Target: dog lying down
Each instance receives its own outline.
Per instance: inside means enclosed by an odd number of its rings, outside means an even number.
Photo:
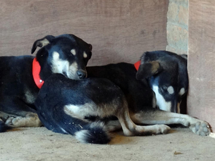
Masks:
[[[62,133],[66,133],[74,135],[79,141],[89,143],[108,143],[110,139],[108,132],[108,127],[105,126],[104,120],[109,117],[113,116],[117,117],[119,121],[123,131],[124,135],[129,136],[138,135],[153,134],[166,133],[169,129],[169,127],[165,125],[141,126],[135,124],[131,119],[129,114],[128,105],[125,96],[119,87],[114,84],[110,81],[106,79],[98,78],[90,78],[82,80],[72,80],[67,78],[59,74],[51,76],[46,82],[40,91],[35,103],[38,111],[39,118],[48,129],[57,132]]]
[[[42,84],[48,77],[54,73],[60,73],[66,76],[71,79],[84,79],[86,76],[86,65],[91,56],[92,45],[87,43],[75,35],[67,34],[56,36],[48,35],[43,38],[37,40],[33,43],[32,50],[32,55],[39,46],[40,48],[36,53],[35,57],[27,55],[23,56],[4,56],[0,57],[0,126],[0,132],[4,132],[10,127],[32,127],[41,126],[41,123],[35,111],[34,102],[37,96],[39,89]]]
[[[39,118],[45,126],[47,128],[55,132],[74,135],[80,142],[88,143],[103,144],[108,143],[111,139],[109,132],[117,129],[122,128],[124,135],[128,136],[156,134],[163,134],[168,132],[170,128],[166,124],[180,124],[191,129],[195,134],[206,136],[211,132],[208,123],[194,118],[190,116],[161,110],[154,107],[153,92],[147,82],[142,78],[140,73],[143,67],[144,62],[141,59],[141,70],[136,71],[133,65],[125,63],[113,64],[97,67],[88,67],[87,70],[89,78],[81,80],[71,80],[60,74],[53,75],[46,80],[37,97],[35,104]],[[155,66],[152,70],[149,67],[147,70],[155,72]],[[136,73],[138,77],[141,81],[136,80]],[[163,52],[163,54],[168,54],[168,52]],[[159,75],[158,71],[155,75]],[[117,119],[113,119],[114,115]],[[149,126],[141,126],[147,124]],[[156,52],[152,52],[151,53],[156,54]]]

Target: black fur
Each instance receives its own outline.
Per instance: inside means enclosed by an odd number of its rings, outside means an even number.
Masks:
[[[117,102],[121,102],[124,96],[119,87],[113,84],[113,83],[106,79],[89,78],[81,80],[73,80],[65,78],[63,75],[56,75],[58,74],[52,76],[46,81],[41,89],[35,102],[35,106],[37,107],[38,116],[46,127],[50,130],[55,132],[64,133],[68,134],[75,135],[79,132],[83,131],[87,131],[85,138],[78,139],[82,142],[91,143],[97,143],[101,144],[106,143],[110,141],[110,137],[107,133],[105,129],[103,124],[98,122],[97,123],[89,121],[85,116],[92,117],[99,117],[101,116],[92,114],[86,115],[82,118],[76,118],[69,115],[65,113],[64,108],[65,105],[82,106],[86,105],[88,103],[94,105],[98,105],[98,108],[112,108],[109,104],[113,105],[113,101],[118,107]],[[106,118],[109,116],[104,114]],[[106,105],[108,106],[101,106]]]
[[[10,129],[12,128],[10,127],[6,125],[5,125],[4,121],[0,120],[0,132],[4,132]]]
[[[142,82],[137,80],[136,77],[137,70],[135,68],[133,64],[125,63],[119,63],[117,64],[111,64],[103,66],[101,66],[87,67],[87,69],[89,77],[94,78],[103,78],[107,79],[111,81],[118,86],[119,86],[125,95],[129,106],[129,110],[134,113],[138,112],[144,108],[149,108],[153,107],[153,100],[154,94],[147,82],[148,81],[142,81]]]
[[[131,117],[136,124],[181,124],[185,126],[189,126],[194,133],[201,135],[208,135],[210,131],[209,127],[207,123],[193,118],[189,116],[168,112],[162,111],[156,108],[154,92],[151,88],[150,79],[152,77],[158,77],[162,83],[173,83],[173,85],[185,82],[185,95],[187,91],[187,83],[186,66],[174,68],[171,68],[180,64],[169,66],[168,64],[174,64],[176,59],[181,59],[181,57],[171,53],[163,51],[158,51],[154,52],[147,52],[142,57],[147,57],[148,53],[152,54],[152,58],[155,57],[157,62],[147,65],[147,72],[142,72],[145,63],[143,59],[138,73],[132,64],[125,63],[113,64],[103,66],[87,67],[88,78],[83,80],[70,80],[61,75],[54,75],[49,78],[41,89],[35,103],[39,117],[46,127],[50,130],[61,133],[75,135],[79,141],[87,143],[97,143],[102,144],[110,142],[110,137],[108,134],[108,121],[112,121],[112,116],[116,116],[119,120],[120,124],[127,123],[135,128],[130,127],[126,130],[132,130],[128,134],[122,125],[122,128],[125,135],[137,135],[165,133],[168,131],[169,127],[162,125],[146,126],[146,127],[134,125],[130,117]],[[168,75],[163,76],[161,73],[170,73],[170,78],[179,76],[171,73],[171,72],[180,73],[182,72],[177,69],[181,67],[185,75],[186,76],[181,76],[180,81],[167,80]],[[65,110],[69,104],[71,109],[69,113]],[[96,107],[92,109],[88,103],[93,103]],[[120,115],[125,112],[125,111],[129,111],[129,115]],[[148,79],[142,77],[146,74]],[[85,112],[81,111],[83,107],[86,111]],[[110,112],[113,108],[117,111]],[[80,137],[80,133],[85,134]],[[135,79],[137,76],[140,80]],[[136,129],[144,129],[139,131]],[[171,55],[169,57],[164,55]],[[166,59],[167,60],[167,64],[165,64]],[[147,127],[151,128],[153,129],[147,129]]]
[[[179,112],[177,108],[177,104],[186,99],[186,97],[188,89],[188,81],[187,64],[187,60],[185,56],[183,55],[181,56],[171,52],[163,51],[154,51],[150,52],[145,52],[141,58],[141,64],[137,73],[137,79],[145,81],[145,79],[147,79],[149,83],[149,85],[153,90],[153,86],[158,86],[159,91],[158,92],[162,95],[166,102],[170,102],[171,104],[170,111],[175,112]],[[172,87],[173,87],[174,92],[171,94],[169,94],[167,88],[171,86]],[[186,106],[180,109],[180,113],[186,113]],[[184,93],[181,95],[179,94],[181,88],[184,88]],[[159,102],[158,98],[156,102]]]
[[[0,58],[0,112],[3,112],[7,114],[8,118],[5,122],[7,125],[12,127],[25,126],[19,122],[21,118],[32,117],[33,114],[37,118],[34,103],[39,90],[34,81],[32,75],[32,62],[34,58],[33,56],[4,56]],[[40,77],[44,81],[50,76],[54,73],[61,73],[68,77],[68,73],[63,72],[59,71],[53,71],[52,67],[53,59],[53,51],[57,52],[59,55],[59,59],[69,62],[70,65],[74,62],[81,62],[77,64],[77,71],[72,71],[77,73],[73,73],[73,77],[69,76],[73,79],[79,79],[78,71],[86,71],[85,67],[87,63],[91,56],[92,46],[74,35],[65,34],[65,35],[56,36],[56,37],[49,35],[45,37],[34,42],[32,49],[32,54],[36,49],[38,47],[42,47],[37,51],[36,57],[41,67]],[[0,127],[0,132],[4,130],[6,126],[2,121]],[[74,56],[71,52],[71,49],[75,49],[78,53]],[[13,117],[10,117],[11,114],[20,117],[17,119],[13,119]],[[83,58],[83,52],[87,53],[87,58]],[[29,125],[32,126],[39,126],[41,123],[35,123],[35,125]],[[26,127],[28,123],[26,121]]]

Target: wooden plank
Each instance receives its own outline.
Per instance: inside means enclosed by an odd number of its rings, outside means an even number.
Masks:
[[[194,0],[190,0],[190,10],[189,31],[190,35],[189,36],[189,58],[188,65],[190,86],[190,90],[188,98],[188,113],[193,116],[198,117],[209,122],[214,130],[215,128],[215,110],[214,106],[215,102],[215,74],[214,76],[215,70],[215,44],[214,46],[215,38],[215,1],[213,0],[202,1]]]
[[[1,0],[0,11],[0,55],[21,55],[30,54],[31,46],[35,40],[48,34],[57,35],[65,33],[72,33],[82,38],[93,45],[93,56],[89,64],[92,65],[97,65],[124,61],[133,63],[138,60],[142,53],[147,50],[165,49],[167,44],[166,39],[166,18],[168,1],[164,0],[102,0],[66,0],[62,1],[48,0],[32,0],[34,1],[24,0],[15,1],[13,0]]]

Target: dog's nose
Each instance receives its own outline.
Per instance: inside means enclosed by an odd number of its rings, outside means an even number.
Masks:
[[[77,73],[78,77],[81,79],[87,78],[86,77],[86,72],[82,70],[78,70]]]

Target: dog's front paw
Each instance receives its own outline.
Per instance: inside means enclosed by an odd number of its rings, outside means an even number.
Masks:
[[[13,127],[17,127],[19,125],[19,121],[23,118],[21,117],[15,117],[12,116],[8,117],[8,118],[5,123],[5,124]]]
[[[13,123],[13,120],[15,117],[10,116],[12,117],[8,117],[5,122],[6,125],[12,126],[13,125],[12,121]]]
[[[155,134],[164,134],[168,133],[168,132],[171,128],[169,126],[165,125],[157,125],[156,124],[157,128],[156,130],[157,130]]]
[[[193,124],[191,124],[189,128],[195,133],[201,136],[208,136],[209,135],[211,131],[210,127],[208,123],[203,121],[198,121],[197,123]]]

